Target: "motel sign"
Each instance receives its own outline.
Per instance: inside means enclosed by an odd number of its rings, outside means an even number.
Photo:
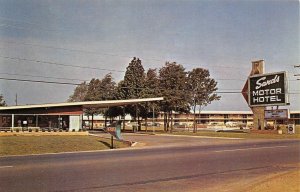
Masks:
[[[258,75],[250,76],[248,80],[249,86],[248,84],[249,90],[248,96],[249,98],[249,104],[251,107],[256,106],[281,105],[285,105],[288,103],[287,99],[287,85],[286,72],[278,72],[276,73],[271,73]]]

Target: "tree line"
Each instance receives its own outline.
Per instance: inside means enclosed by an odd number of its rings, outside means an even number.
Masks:
[[[111,107],[107,109],[91,108],[85,109],[85,114],[92,117],[97,114],[102,114],[106,119],[112,119],[119,116],[124,116],[129,113],[135,122],[137,120],[139,129],[143,118],[147,123],[147,119],[153,117],[153,108],[155,117],[157,117],[159,112],[163,112],[164,116],[164,131],[172,131],[172,113],[176,112],[181,113],[190,113],[191,110],[195,115],[197,107],[201,111],[203,106],[210,104],[213,100],[218,100],[221,98],[215,93],[217,90],[217,83],[210,75],[209,70],[201,68],[195,68],[188,72],[182,65],[175,62],[166,62],[164,66],[159,69],[151,69],[145,70],[140,59],[134,57],[127,67],[123,80],[117,83],[114,80],[110,72],[101,79],[94,78],[88,82],[83,82],[75,88],[73,94],[68,98],[68,102],[86,101],[117,100],[158,97],[164,97],[163,101],[147,103],[142,103],[134,105],[129,105],[122,107]],[[196,131],[196,122],[194,117],[194,131]]]

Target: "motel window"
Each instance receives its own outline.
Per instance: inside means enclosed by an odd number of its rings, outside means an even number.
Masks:
[[[300,114],[290,114],[290,117],[293,118],[300,118]]]

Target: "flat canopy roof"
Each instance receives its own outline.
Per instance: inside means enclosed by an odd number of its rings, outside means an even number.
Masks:
[[[98,101],[94,101],[74,102],[57,103],[47,104],[40,104],[28,105],[16,106],[0,107],[0,112],[3,111],[28,109],[51,108],[71,107],[96,107],[103,108],[115,106],[121,106],[125,105],[134,104],[142,102],[148,102],[159,101],[163,100],[163,97],[159,97],[155,98],[146,98],[138,99],[118,100],[114,100]]]

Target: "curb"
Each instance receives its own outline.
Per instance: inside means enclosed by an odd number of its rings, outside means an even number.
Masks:
[[[239,138],[223,137],[219,137],[205,136],[201,136],[185,135],[181,135],[165,134],[156,134],[156,136],[167,136],[180,137],[184,137],[199,138],[206,138],[221,139],[236,140],[242,140],[246,138]]]

